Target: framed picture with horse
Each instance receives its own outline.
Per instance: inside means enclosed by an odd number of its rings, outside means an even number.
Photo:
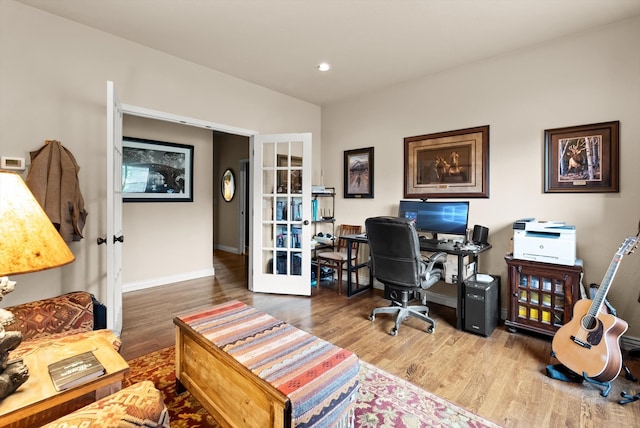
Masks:
[[[545,130],[545,193],[577,193],[600,192],[619,192],[619,121],[601,123]]]
[[[489,125],[483,126],[404,138],[404,198],[426,199],[431,198],[489,198]]]

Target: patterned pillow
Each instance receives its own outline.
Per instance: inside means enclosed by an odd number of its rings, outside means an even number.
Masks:
[[[72,292],[60,296],[36,301],[5,308],[13,313],[15,321],[6,327],[6,330],[19,331],[23,333],[23,341],[45,337],[53,334],[62,333],[73,330],[80,330],[89,331],[93,330],[93,303],[89,292]]]
[[[169,418],[167,409],[163,401],[162,394],[155,387],[151,381],[142,381],[124,389],[52,422],[44,427],[49,428],[91,427],[129,428],[134,427],[164,427],[169,428]]]

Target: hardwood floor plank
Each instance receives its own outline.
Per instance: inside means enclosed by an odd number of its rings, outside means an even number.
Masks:
[[[379,314],[373,323],[368,318],[372,308],[389,305],[379,289],[349,298],[337,294],[335,288],[321,286],[309,297],[289,296],[253,293],[247,290],[246,257],[216,251],[214,258],[215,276],[127,293],[123,297],[122,353],[126,360],[175,344],[173,319],[176,315],[235,299],[253,306],[297,327],[355,353],[362,359],[480,415],[507,427],[635,427],[640,426],[640,401],[622,406],[617,403],[622,390],[635,394],[640,392],[640,385],[625,379],[624,373],[616,379],[608,397],[601,397],[599,388],[593,385],[562,382],[548,378],[545,372],[546,365],[559,363],[550,356],[551,339],[528,333],[510,333],[501,325],[487,338],[455,329],[455,309],[429,303],[430,314],[437,322],[434,334],[428,334],[424,323],[411,318],[402,324],[396,337],[388,334],[394,323],[390,315]],[[640,376],[640,359],[626,358],[626,362],[633,374]]]

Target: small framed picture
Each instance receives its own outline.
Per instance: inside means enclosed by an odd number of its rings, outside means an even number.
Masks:
[[[545,193],[578,193],[601,192],[619,192],[619,121],[600,123],[545,130],[545,178],[544,189]]]
[[[193,202],[193,160],[194,146],[134,138],[123,137],[122,180],[122,196],[124,202]]]
[[[233,198],[235,194],[235,176],[233,170],[228,167],[222,175],[221,184],[221,193],[223,198],[226,202],[230,202]]]
[[[345,151],[344,154],[344,198],[374,198],[374,147]]]

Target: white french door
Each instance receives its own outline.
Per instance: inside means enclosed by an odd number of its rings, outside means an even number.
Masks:
[[[300,295],[311,295],[311,172],[311,133],[294,134],[255,135],[251,137],[252,167],[251,177],[252,225],[250,229],[250,258],[249,289],[255,292]]]
[[[107,81],[107,196],[107,219],[105,243],[107,248],[106,258],[107,268],[106,276],[107,280],[107,296],[106,300],[107,312],[107,327],[120,335],[122,328],[122,245],[123,241],[122,226],[122,198],[121,194],[122,184],[122,132],[123,110],[118,99],[113,82]]]

